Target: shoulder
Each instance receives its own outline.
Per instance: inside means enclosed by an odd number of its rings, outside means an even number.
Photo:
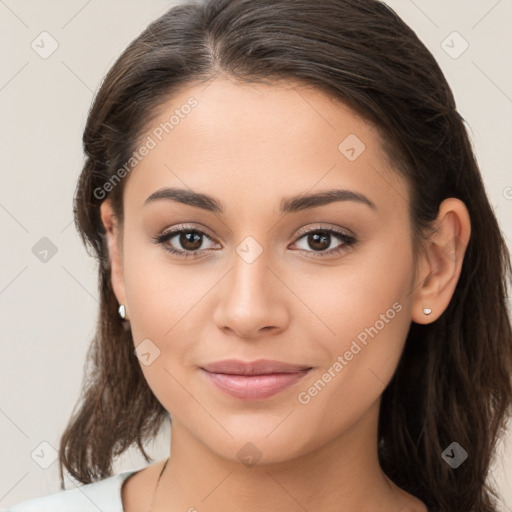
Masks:
[[[72,510],[83,512],[98,512],[98,510],[103,510],[111,512],[123,512],[123,508],[121,496],[121,490],[123,482],[131,475],[137,472],[137,470],[130,470],[112,476],[99,481],[64,490],[45,496],[35,498],[16,504],[4,511],[7,512],[68,512]]]

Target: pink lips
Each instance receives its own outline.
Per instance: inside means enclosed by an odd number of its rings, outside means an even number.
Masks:
[[[208,364],[201,367],[204,373],[217,388],[230,395],[242,399],[261,399],[269,397],[287,388],[305,376],[311,370],[311,366],[290,364],[282,362],[263,359],[251,362],[247,362],[231,359]]]

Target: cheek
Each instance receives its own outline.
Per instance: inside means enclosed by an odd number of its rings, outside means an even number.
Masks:
[[[324,382],[333,382],[326,385],[330,390],[324,395],[336,400],[336,394],[345,404],[348,400],[355,409],[368,404],[380,395],[394,374],[410,327],[412,292],[410,285],[413,268],[412,249],[404,242],[404,238],[380,242],[374,242],[372,247],[356,256],[320,279],[303,282],[301,296],[308,296],[310,309],[318,313],[319,320],[304,320],[303,328],[327,356],[323,370],[336,375],[335,379],[326,375],[319,384],[320,388]]]
[[[180,384],[186,381],[183,376],[185,359],[191,341],[197,337],[194,331],[200,323],[194,306],[205,293],[197,284],[202,282],[200,278],[191,276],[193,266],[171,264],[162,253],[162,249],[133,236],[126,236],[125,243],[124,278],[127,300],[130,310],[130,323],[134,347],[146,382],[159,402],[172,413],[191,398]]]
[[[184,381],[184,375],[191,366],[191,349],[201,338],[201,331],[207,320],[201,302],[218,280],[218,273],[200,265],[177,264],[166,257],[161,248],[140,240],[132,235],[128,235],[125,240],[124,276],[126,293],[130,311],[130,323],[134,346],[137,352],[146,381],[159,401],[167,407],[190,398],[179,383]],[[142,353],[150,356],[141,357]]]
[[[412,246],[409,241],[405,226],[374,237],[345,257],[339,265],[317,270],[294,279],[294,289],[310,309],[317,314],[316,324],[323,320],[322,332],[334,339],[339,338],[345,339],[354,336],[380,319],[380,315],[391,309],[388,316],[394,320],[393,325],[401,322],[405,314],[394,315],[397,305],[393,311],[393,306],[397,301],[405,310],[412,299],[411,280],[413,269],[413,261]]]
[[[127,298],[131,313],[130,319],[135,342],[140,337],[153,337],[161,342],[172,335],[173,326],[178,325],[180,329],[189,321],[188,314],[208,289],[212,287],[215,281],[215,276],[196,265],[180,264],[173,263],[166,255],[162,247],[143,240],[143,236],[127,235],[125,241],[124,280]]]

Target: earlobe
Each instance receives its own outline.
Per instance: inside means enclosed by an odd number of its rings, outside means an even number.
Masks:
[[[124,304],[126,319],[128,319],[128,309],[125,291],[125,287],[123,271],[123,262],[120,233],[120,228],[112,207],[111,202],[107,199],[100,206],[101,219],[106,231],[106,238],[108,246],[108,256],[110,260],[111,277],[111,281],[114,293],[119,304]]]
[[[438,215],[434,223],[434,230],[426,243],[424,254],[421,255],[420,270],[415,286],[412,313],[412,320],[417,323],[424,324],[430,323],[438,319],[448,306],[455,290],[461,272],[464,255],[470,238],[471,228],[469,214],[464,203],[457,198],[448,198],[441,203]]]

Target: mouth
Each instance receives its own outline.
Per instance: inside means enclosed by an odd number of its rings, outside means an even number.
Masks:
[[[300,365],[268,360],[260,360],[252,362],[245,362],[238,360],[225,360],[200,367],[201,371],[216,388],[226,394],[233,397],[246,400],[259,400],[271,397],[295,384],[311,371],[312,367],[304,365]]]
[[[308,365],[294,364],[280,361],[266,359],[262,359],[247,362],[235,359],[227,359],[200,366],[204,370],[213,373],[218,373],[234,375],[263,375],[287,373],[295,373],[312,368]]]

